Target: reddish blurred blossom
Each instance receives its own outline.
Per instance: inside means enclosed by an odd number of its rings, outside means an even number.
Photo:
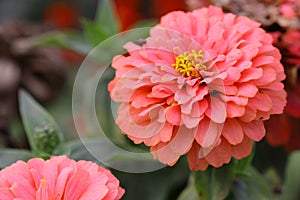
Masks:
[[[141,1],[139,0],[125,0],[127,1],[121,0],[115,0],[115,8],[119,18],[121,25],[121,30],[123,31],[130,28],[130,26],[137,22],[139,20],[143,18],[140,10],[141,6]]]
[[[282,63],[283,63],[285,67],[299,67],[300,65],[300,31],[297,29],[292,28],[282,32],[278,31],[269,33],[272,35],[274,45],[278,47],[280,50],[283,57],[282,58]]]
[[[282,114],[284,115],[279,115],[271,116],[270,120],[269,120],[265,122],[266,126],[267,133],[266,138],[268,143],[273,146],[284,146],[285,150],[288,152],[294,151],[295,150],[300,149],[300,136],[299,132],[300,128],[299,118],[296,118],[291,116],[287,114]]]
[[[59,28],[73,28],[77,26],[78,22],[79,14],[76,8],[71,4],[64,2],[57,2],[50,4],[45,11],[44,15],[44,19],[46,23],[49,23],[54,25]]]
[[[187,10],[187,6],[184,0],[154,0],[150,1],[142,0],[144,1],[138,0],[114,0],[115,2],[115,8],[116,10],[121,23],[121,31],[123,31],[129,29],[129,28],[140,20],[147,19],[153,19],[158,18],[167,13],[176,10]]]
[[[284,58],[283,57],[284,62],[288,63],[292,65],[300,65],[300,31],[295,29],[291,29],[282,35],[280,43],[280,48],[281,46],[283,50],[283,54]]]
[[[152,9],[150,11],[150,17],[159,18],[163,15],[167,14],[169,12],[177,10],[187,10],[187,6],[184,0],[153,0],[151,1],[152,5]]]
[[[269,120],[265,122],[266,128],[267,133],[266,138],[269,144],[273,146],[277,146],[287,144],[290,138],[290,133],[289,118],[287,114],[283,114],[281,115],[275,115],[271,116],[270,120]]]

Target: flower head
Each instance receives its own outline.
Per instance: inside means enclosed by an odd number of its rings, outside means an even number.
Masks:
[[[258,23],[247,18],[223,13],[220,8],[211,6],[186,13],[179,11],[170,13],[163,17],[160,23],[150,30],[150,35],[141,47],[129,42],[125,46],[129,54],[115,57],[112,64],[116,71],[116,78],[109,84],[109,89],[112,99],[121,103],[116,121],[123,133],[136,143],[143,143],[151,148],[152,154],[162,162],[173,166],[182,155],[187,154],[191,170],[205,170],[209,164],[218,168],[225,163],[229,163],[232,157],[240,159],[249,155],[252,148],[252,141],[260,141],[265,134],[264,120],[269,119],[270,115],[282,113],[285,102],[286,93],[281,82],[285,78],[283,67],[280,63],[280,53],[272,44],[272,37],[259,27]]]
[[[64,156],[54,156],[49,160],[45,161],[39,158],[35,158],[30,160],[26,163],[22,161],[18,161],[10,166],[0,171],[0,200],[24,199],[28,200],[32,199],[45,200],[51,199],[55,200],[66,199],[79,200],[77,199],[88,200],[92,199],[115,200],[120,199],[124,192],[124,191],[119,185],[119,181],[107,170],[92,162],[86,161],[80,161],[76,162]]]

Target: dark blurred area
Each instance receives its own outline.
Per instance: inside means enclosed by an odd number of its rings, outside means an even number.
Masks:
[[[14,118],[18,118],[18,93],[19,89],[24,89],[29,92],[37,100],[44,105],[50,103],[60,96],[65,84],[70,66],[68,60],[61,50],[47,47],[33,47],[28,44],[28,39],[52,31],[57,30],[80,29],[79,20],[82,17],[93,19],[96,11],[97,1],[93,0],[86,1],[82,0],[67,1],[39,0],[28,0],[24,1],[16,0],[2,0],[0,3],[0,142],[1,146],[13,147],[20,146],[24,148],[28,147],[25,137],[17,144],[11,137],[11,124]]]

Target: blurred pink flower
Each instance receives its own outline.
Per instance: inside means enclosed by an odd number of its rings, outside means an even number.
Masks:
[[[18,161],[10,166],[0,171],[0,199],[3,200],[23,199],[30,200],[59,200],[63,199],[72,200],[89,200],[93,199],[114,200],[120,199],[124,192],[124,191],[119,185],[119,181],[107,170],[90,161],[80,161],[76,162],[64,156],[54,156],[49,160],[45,161],[39,158],[35,158],[30,160],[26,163],[22,161]]]
[[[298,66],[299,68],[300,64],[300,30],[296,29],[290,29],[283,33],[281,37],[281,41],[279,43],[279,47],[282,49],[284,57],[284,64],[286,64],[293,67]]]
[[[158,25],[151,29],[150,36],[141,47],[130,42],[125,45],[128,54],[115,57],[112,64],[116,71],[116,78],[109,84],[109,89],[112,99],[121,103],[116,121],[123,133],[136,143],[144,143],[151,148],[152,154],[162,162],[173,166],[182,155],[188,154],[188,162],[192,170],[205,170],[209,164],[218,168],[225,163],[229,163],[232,157],[240,159],[249,155],[252,148],[252,141],[259,141],[265,136],[263,121],[269,119],[270,115],[282,113],[285,103],[286,93],[281,82],[285,78],[283,67],[280,63],[281,54],[272,44],[272,37],[259,27],[260,24],[245,17],[238,17],[232,14],[224,14],[220,8],[211,6],[186,13],[179,11],[170,13],[163,17]]]
[[[283,0],[281,4],[279,6],[280,14],[281,12],[282,16],[288,19],[292,19],[300,15],[300,11],[299,7],[300,5],[300,1],[298,0]]]

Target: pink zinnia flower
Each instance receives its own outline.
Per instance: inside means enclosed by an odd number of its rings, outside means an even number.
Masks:
[[[125,45],[128,54],[115,57],[112,64],[116,71],[116,78],[109,84],[109,89],[112,99],[121,103],[116,121],[123,133],[136,143],[143,143],[151,148],[152,154],[162,162],[171,165],[175,164],[181,155],[188,154],[188,162],[192,170],[205,170],[209,164],[218,168],[225,163],[229,163],[232,157],[240,159],[249,155],[252,148],[252,141],[259,141],[265,136],[265,130],[263,120],[269,119],[270,115],[282,113],[285,102],[286,93],[281,82],[285,78],[283,67],[280,63],[280,53],[272,44],[272,37],[260,28],[260,24],[245,17],[238,17],[232,14],[224,14],[220,8],[211,6],[186,13],[179,11],[170,13],[163,17],[158,25],[151,29],[150,36],[141,47],[130,42]]]
[[[107,170],[90,161],[79,161],[77,162],[64,156],[54,156],[49,160],[45,161],[39,158],[34,158],[28,161],[27,163],[23,161],[18,161],[10,166],[0,171],[0,200],[11,200],[15,199],[22,200],[63,200],[61,199],[70,200],[101,200],[119,200],[124,193],[124,190],[119,185],[119,181]]]

